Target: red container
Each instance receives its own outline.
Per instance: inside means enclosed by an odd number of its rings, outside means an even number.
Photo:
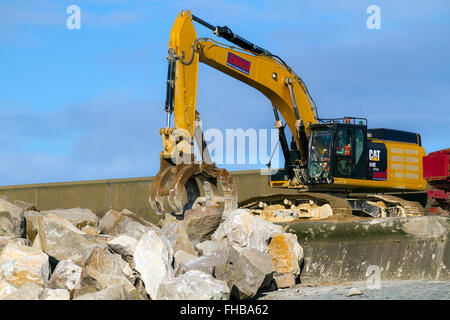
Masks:
[[[430,153],[428,156],[423,157],[423,174],[425,179],[431,182],[434,181],[444,181],[449,180],[450,156],[450,148]]]

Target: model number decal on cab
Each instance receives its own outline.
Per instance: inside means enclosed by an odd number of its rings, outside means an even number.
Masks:
[[[236,69],[246,74],[247,75],[249,75],[250,67],[250,61],[248,61],[230,52],[229,51],[227,61],[227,65]]]
[[[376,143],[368,142],[368,175],[369,179],[378,180],[388,180],[387,163],[387,151],[386,146],[382,143]]]

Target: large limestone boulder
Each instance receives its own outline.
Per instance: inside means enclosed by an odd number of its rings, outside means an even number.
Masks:
[[[24,234],[25,229],[24,226],[24,210],[20,207],[4,199],[0,199],[0,236],[7,236],[21,238]]]
[[[200,255],[204,256],[208,256],[215,255],[215,256],[228,255],[228,254],[230,247],[227,243],[218,241],[209,240],[196,244],[196,248]]]
[[[99,221],[98,227],[102,233],[107,234],[109,234],[114,226],[115,222],[120,218],[121,214],[118,210],[111,209],[106,213],[105,213],[101,219]]]
[[[40,300],[41,297],[44,289],[40,286],[32,282],[28,282],[28,283],[24,285],[12,293],[3,298],[3,300]]]
[[[109,235],[98,234],[86,233],[82,230],[81,230],[83,233],[83,237],[88,240],[92,242],[94,242],[98,244],[102,247],[107,247],[107,243],[111,240],[115,238],[114,237]]]
[[[296,278],[294,274],[280,274],[276,273],[275,275],[274,273],[274,280],[276,285],[278,289],[287,288],[291,288],[295,286],[296,282]]]
[[[278,273],[287,274],[292,274],[296,276],[300,275],[300,264],[303,258],[303,248],[299,244],[297,240],[297,235],[290,233],[276,233],[269,243],[268,248],[268,252],[272,259],[274,264],[275,269]]]
[[[134,300],[134,296],[130,294],[127,290],[127,286],[123,284],[113,285],[106,288],[102,290],[96,292],[83,295],[75,298],[74,300]]]
[[[42,286],[46,285],[49,279],[50,271],[49,256],[40,250],[13,242],[9,242],[0,252],[0,279],[5,280],[9,283],[17,287],[21,287],[29,282],[32,282]]]
[[[31,203],[26,202],[21,200],[16,200],[15,199],[14,204],[20,207],[25,211],[37,211],[37,209],[35,205]]]
[[[182,250],[178,250],[180,251],[175,252],[174,257],[174,268],[176,271],[181,264],[185,264],[189,261],[198,257]]]
[[[242,248],[235,246],[230,249],[230,255],[229,260],[231,263],[231,272],[226,275],[232,278],[225,279],[229,284],[231,279],[232,286],[232,295],[238,299],[249,299],[254,297],[258,292],[267,288],[273,284],[273,275],[275,271],[272,260],[269,254],[250,247]],[[220,277],[217,274],[216,277]]]
[[[220,241],[225,241],[232,245],[237,245],[241,247],[249,247],[254,248],[262,252],[267,252],[268,250],[267,246],[269,241],[275,233],[282,233],[282,227],[260,218],[253,215],[244,209],[239,209],[229,213],[226,219],[219,226],[212,236],[211,240]]]
[[[178,265],[175,275],[177,276],[180,274],[185,273],[192,270],[198,270],[213,276],[215,273],[215,268],[220,266],[226,264],[228,256],[226,255],[220,256],[212,255],[210,256],[203,256],[194,258],[187,261]]]
[[[158,293],[158,299],[163,300],[226,300],[229,298],[230,292],[227,284],[223,281],[215,279],[210,275],[198,270],[192,270],[174,279],[165,281],[160,285]]]
[[[59,216],[52,214],[46,214],[48,215],[43,215],[38,218],[38,233],[40,246],[44,252],[58,260],[70,259],[79,266],[83,266],[93,249],[102,245],[85,238],[84,233],[69,222]]]
[[[196,255],[198,254],[194,247],[181,223],[177,222],[166,223],[162,228],[161,231],[171,244],[173,248],[174,252],[182,250],[191,254]]]
[[[30,246],[31,242],[27,239],[21,238],[17,238],[6,236],[0,236],[0,251],[10,242],[12,242],[26,246]]]
[[[7,296],[17,291],[17,288],[9,283],[3,280],[0,280],[0,300],[1,300]]]
[[[126,209],[117,214],[113,212],[103,218],[102,217],[100,229],[103,234],[107,234],[115,237],[119,235],[125,235],[139,239],[144,234],[152,230],[159,230],[156,226],[149,222],[139,217],[134,213]],[[103,219],[115,220],[111,227],[111,221],[105,222]]]
[[[56,209],[40,211],[42,215],[54,214],[68,221],[72,224],[79,229],[81,229],[86,226],[90,226],[97,227],[98,223],[98,219],[97,215],[92,212],[91,210],[83,208],[73,208],[69,209]]]
[[[122,258],[126,261],[133,267],[134,265],[133,257],[134,253],[138,240],[132,237],[125,235],[120,235],[107,242],[108,247],[114,252],[121,255]]]
[[[205,241],[210,239],[212,234],[217,228],[220,222],[222,217],[222,213],[218,208],[210,206],[204,206],[198,208],[186,210],[184,214],[183,226],[186,231],[188,235],[190,240],[195,244]]]
[[[157,299],[157,295],[160,284],[164,281],[171,280],[173,277],[173,270],[171,265],[173,258],[173,249],[169,241],[163,236],[154,231],[149,231],[142,236],[136,246],[134,253],[134,262],[135,268],[140,274],[145,286],[145,288],[151,299]]]
[[[65,260],[61,260],[56,266],[51,276],[48,284],[48,288],[53,289],[67,289],[69,292],[78,287],[81,279],[81,274],[82,268],[74,263],[69,259]]]
[[[14,200],[14,204],[17,206],[22,208],[24,212],[25,211],[30,211],[28,210],[34,211],[38,211],[38,210],[35,205],[29,202],[24,201],[20,200]]]
[[[68,290],[64,289],[53,289],[45,288],[41,296],[40,300],[70,300],[70,294]]]
[[[38,232],[38,217],[42,215],[39,212],[35,211],[25,211],[24,214],[25,221],[26,227],[26,237],[33,243],[35,239]]]
[[[95,248],[83,267],[79,288],[76,288],[74,295],[75,297],[99,291],[113,285],[124,285],[128,293],[133,296],[136,296],[136,289],[127,277],[132,275],[132,271],[127,262],[122,259],[120,255],[111,253],[108,249]]]

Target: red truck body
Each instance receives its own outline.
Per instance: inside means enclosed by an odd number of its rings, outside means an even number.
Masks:
[[[450,148],[430,153],[428,156],[423,157],[423,175],[431,187],[427,192],[428,196],[432,202],[432,207],[430,208],[430,212],[437,212],[441,210],[447,211],[447,215],[449,213],[450,193]]]

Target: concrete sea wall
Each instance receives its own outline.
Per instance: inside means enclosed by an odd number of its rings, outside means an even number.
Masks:
[[[20,200],[32,203],[41,210],[60,208],[68,208],[79,207],[88,208],[100,216],[104,214],[110,209],[120,210],[125,208],[150,221],[156,224],[161,218],[161,216],[156,215],[149,205],[148,198],[153,177],[117,179],[36,184],[9,186],[0,186],[0,195],[4,195],[11,201]],[[240,171],[231,173],[236,183],[240,200],[245,199],[259,195],[272,194],[276,193],[277,189],[272,189],[267,186],[267,176],[261,176],[257,170],[250,171]],[[287,190],[288,193],[294,193],[297,191],[291,190]]]
[[[340,222],[322,221],[300,222],[289,224],[287,230],[297,235],[299,243],[303,246],[305,256],[302,275],[302,281],[306,283],[323,283],[339,281],[361,281],[378,276],[382,280],[450,280],[450,217],[425,216],[423,217],[388,218]]]

